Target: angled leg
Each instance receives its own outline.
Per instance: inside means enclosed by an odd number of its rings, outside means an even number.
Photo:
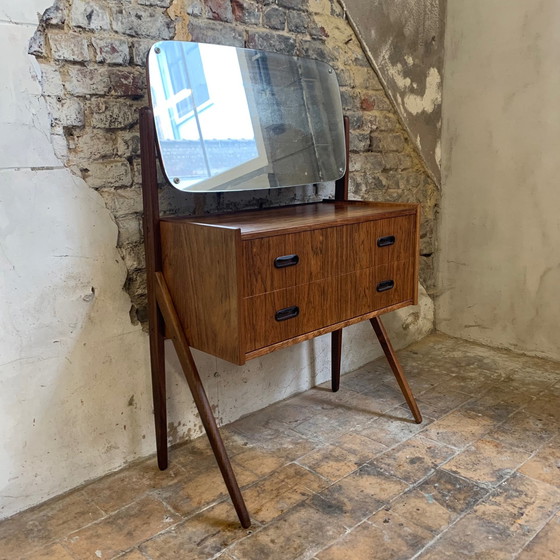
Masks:
[[[331,378],[332,388],[332,392],[338,392],[340,385],[341,359],[342,339],[342,329],[340,329],[332,332],[332,341],[331,350],[332,366],[331,364],[332,371]]]
[[[186,338],[178,317],[166,283],[162,273],[158,271],[155,276],[157,300],[174,344],[184,373],[221,472],[241,524],[245,529],[251,525],[251,521],[223,442],[199,375]]]
[[[391,368],[395,376],[407,403],[417,424],[422,422],[422,417],[418,407],[400,364],[388,337],[387,333],[379,317],[373,317],[370,321],[380,343]]]

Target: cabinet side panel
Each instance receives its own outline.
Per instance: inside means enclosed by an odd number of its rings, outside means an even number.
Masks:
[[[238,278],[238,262],[240,239],[240,230],[176,222],[161,222],[163,273],[190,346],[234,363],[242,363],[240,342],[239,323],[240,308]]]

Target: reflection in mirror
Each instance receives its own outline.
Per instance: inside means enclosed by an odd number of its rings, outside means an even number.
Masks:
[[[254,50],[207,44],[169,41],[156,43],[150,51],[148,58],[148,76],[159,149],[165,174],[174,186],[183,191],[226,191],[291,186],[336,180],[345,172],[344,136],[340,95],[337,80],[332,68],[323,62]]]

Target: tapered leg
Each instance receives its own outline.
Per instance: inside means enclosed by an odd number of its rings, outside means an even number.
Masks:
[[[331,364],[332,372],[331,378],[332,380],[332,392],[338,392],[340,385],[341,359],[342,339],[342,329],[340,329],[332,332],[332,341],[331,350],[332,366]]]
[[[157,300],[174,343],[177,354],[207,435],[224,480],[242,526],[246,529],[252,524],[234,473],[222,440],[213,414],[200,378],[185,335],[177,314],[164,278],[161,272],[156,272],[156,286]]]
[[[153,294],[154,302],[151,302],[150,309],[149,331],[152,385],[156,438],[157,459],[159,470],[165,470],[168,466],[167,423],[166,396],[165,362],[164,355],[164,326],[163,317],[155,301],[155,294]]]
[[[422,422],[422,417],[418,407],[400,364],[388,337],[387,333],[379,317],[373,317],[370,321],[384,352],[390,366],[395,376],[407,403],[417,424]]]

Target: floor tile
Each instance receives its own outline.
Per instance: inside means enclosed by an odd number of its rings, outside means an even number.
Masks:
[[[236,422],[229,426],[229,432],[236,435],[244,441],[247,447],[255,447],[265,451],[270,452],[288,462],[296,459],[309,452],[318,445],[300,434],[296,432],[285,424],[276,420],[272,420],[265,426],[255,422],[249,417]]]
[[[428,391],[425,391],[417,397],[417,402],[422,414],[432,417],[436,419],[452,411],[473,398],[472,395],[463,392],[453,391],[447,388],[445,382]]]
[[[438,541],[418,557],[423,560],[435,560],[441,558],[476,558],[492,560],[512,559],[530,540],[560,506],[560,490],[520,475],[514,475],[479,504],[474,509],[445,532]]]
[[[167,504],[174,511],[183,516],[189,515],[207,505],[226,498],[228,494],[226,486],[217,464],[215,458],[206,471],[192,477],[188,476],[176,482],[154,492],[156,496]],[[250,484],[259,478],[256,474],[236,464],[234,471],[240,487]]]
[[[516,560],[557,560],[559,555],[560,547],[560,516],[558,513],[535,537],[521,553]]]
[[[473,415],[477,415],[496,425],[507,420],[523,406],[514,401],[496,400],[495,395],[483,394],[482,396],[472,399],[460,406],[459,410]]]
[[[170,485],[185,475],[185,471],[176,464],[171,463],[166,471],[160,471],[157,467],[156,460],[152,460],[135,465],[103,478],[87,486],[83,490],[84,494],[103,511],[108,514],[113,512],[136,500],[149,491]]]
[[[415,436],[372,460],[371,464],[376,466],[388,473],[404,480],[410,483],[414,483],[422,479],[455,454],[457,451],[447,446],[425,438],[421,436]]]
[[[135,546],[151,536],[168,528],[179,521],[180,517],[172,513],[160,501],[146,497],[91,525],[69,535],[64,545],[76,560],[110,558]]]
[[[52,542],[61,539],[69,533],[87,525],[103,517],[103,512],[86,497],[82,492],[78,491],[52,501],[0,523],[0,559],[12,559],[29,554],[33,551],[39,549]]]
[[[301,504],[291,510],[276,522],[256,532],[250,537],[234,545],[229,552],[237,560],[280,560],[293,559],[312,556],[315,551],[335,539],[344,532],[344,527],[333,522],[331,518],[322,514],[307,504]]]
[[[346,527],[350,528],[370,516],[384,505],[403,492],[410,486],[406,483],[383,472],[371,465],[364,465],[360,469],[319,493],[311,497],[309,504],[320,512]]]
[[[426,427],[432,419],[424,417],[422,424],[418,424],[411,420],[405,420],[385,417],[376,419],[370,423],[364,428],[358,431],[359,434],[384,445],[387,447],[391,447],[407,440],[411,438]]]
[[[378,360],[342,377],[341,383],[345,389],[349,389],[356,392],[363,392],[374,388],[390,378],[392,373],[386,360]],[[330,387],[330,381],[323,386]]]
[[[560,488],[560,436],[558,436],[545,446],[530,459],[520,468],[520,472],[530,477],[550,484]]]
[[[518,534],[522,537],[533,536],[552,515],[560,509],[560,489],[517,473],[501,485],[497,489],[474,508],[473,513],[478,517],[496,525],[501,525],[514,536]]]
[[[484,489],[470,481],[443,471],[438,470],[418,486],[398,497],[389,507],[391,511],[424,529],[434,534],[438,533],[461,515],[469,511],[487,494],[488,490]]]
[[[261,523],[266,523],[281,515],[291,508],[327,486],[329,482],[316,474],[297,464],[293,463],[280,469],[254,485],[244,490],[243,494],[252,519],[256,520]]]
[[[424,436],[433,440],[458,448],[462,448],[477,440],[488,432],[497,425],[497,422],[489,418],[478,413],[461,410],[457,410],[431,424],[423,433]]]
[[[355,431],[365,426],[391,408],[403,401],[402,395],[397,399],[393,396],[387,396],[387,393],[394,395],[394,391],[383,388],[382,395],[374,398],[365,394],[343,389],[336,393],[318,389],[311,390],[306,393],[314,404],[321,403],[330,405],[316,411],[312,418],[293,427],[294,431],[320,442],[330,442],[351,431]]]
[[[519,411],[511,416],[497,428],[488,433],[488,437],[505,445],[518,448],[532,453],[544,445],[554,437],[560,433],[560,426],[554,422],[549,421],[538,418],[523,411]]]
[[[350,432],[333,441],[333,445],[334,445],[348,452],[353,458],[356,465],[361,466],[377,455],[387,450],[387,446],[354,432]]]
[[[328,480],[334,482],[356,470],[361,465],[355,460],[355,456],[349,452],[337,446],[329,444],[306,455],[298,460],[298,463],[319,474]]]
[[[270,452],[266,452],[257,448],[250,448],[234,456],[231,460],[232,465],[234,469],[238,468],[247,470],[258,476],[259,478],[267,475],[286,464],[286,460]]]
[[[394,514],[382,511],[371,518],[371,523],[366,521],[351,531],[338,541],[317,555],[318,560],[373,560],[385,560],[408,559],[425,543],[431,539],[431,534],[414,525],[406,522]]]
[[[166,560],[182,558],[193,560],[204,560],[212,557],[236,541],[247,536],[248,531],[240,526],[238,519],[232,504],[228,502],[223,502],[202,512],[145,542],[139,547],[151,560]]]
[[[560,409],[558,396],[553,394],[545,394],[540,396],[525,407],[525,410],[529,413],[534,415],[538,418],[547,421],[552,421],[560,424]]]
[[[448,462],[443,468],[452,473],[486,486],[495,486],[510,475],[525,461],[529,458],[530,453],[519,449],[510,447],[490,439],[481,439],[471,445]]]
[[[73,556],[59,543],[56,543],[39,549],[32,553],[23,557],[21,556],[14,556],[11,558],[19,558],[23,560],[74,560]]]
[[[416,559],[421,560],[512,560],[513,556],[520,548],[522,541],[516,540],[501,526],[490,523],[473,515],[467,515],[454,524],[441,538],[422,552]]]

